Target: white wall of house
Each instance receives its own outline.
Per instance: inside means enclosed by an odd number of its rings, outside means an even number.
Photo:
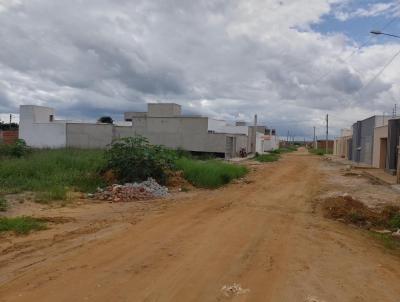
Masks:
[[[66,147],[66,122],[50,122],[50,116],[54,116],[54,110],[51,108],[39,106],[23,105],[20,109],[20,115],[19,138],[24,140],[30,146],[37,148],[59,148]]]

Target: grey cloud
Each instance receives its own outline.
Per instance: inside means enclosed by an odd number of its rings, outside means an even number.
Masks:
[[[174,101],[186,106],[185,110],[233,120],[237,118],[251,120],[255,112],[267,123],[276,124],[283,132],[291,127],[303,135],[312,127],[308,121],[317,119],[327,111],[338,112],[345,106],[378,108],[384,103],[381,98],[396,97],[398,93],[387,81],[397,80],[397,75],[392,75],[385,81],[376,81],[367,97],[357,95],[369,78],[364,75],[356,75],[339,57],[354,50],[341,35],[324,36],[307,29],[308,25],[330,11],[332,4],[340,1],[321,0],[277,1],[249,0],[207,0],[195,1],[173,0],[115,0],[60,1],[50,0],[22,0],[20,5],[13,6],[0,12],[0,84],[0,110],[15,110],[18,105],[27,103],[44,104],[56,107],[61,115],[82,118],[95,118],[108,112],[116,116],[125,110],[141,110],[148,101]],[[380,66],[361,56],[355,67],[364,71],[377,70]],[[330,72],[324,81],[318,81],[319,76]],[[385,56],[391,54],[382,49]]]

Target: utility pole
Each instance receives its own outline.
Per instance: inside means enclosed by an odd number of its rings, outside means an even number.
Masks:
[[[397,104],[395,104],[394,109],[394,117],[398,116],[397,115]]]
[[[12,125],[12,114],[10,114],[9,119],[9,128],[11,131]]]
[[[314,149],[316,149],[316,127],[315,126],[313,127],[314,131],[313,146]]]
[[[328,127],[329,123],[329,117],[327,113],[326,118],[326,149],[325,151],[327,155],[328,151],[328,143],[329,129],[328,131],[329,127],[328,129],[329,125]]]
[[[288,129],[287,136],[287,144],[289,141],[289,135],[290,133]]]

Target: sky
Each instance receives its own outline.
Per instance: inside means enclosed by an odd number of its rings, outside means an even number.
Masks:
[[[376,29],[400,35],[400,1],[336,0],[197,0],[0,0],[0,119],[6,120],[12,112],[17,121],[19,104],[34,104],[54,107],[59,117],[81,120],[93,120],[103,115],[110,115],[115,119],[121,119],[124,111],[145,111],[147,102],[175,102],[181,104],[185,113],[205,115],[230,121],[241,120],[252,121],[255,113],[261,122],[272,128],[276,128],[281,136],[286,136],[287,131],[298,138],[311,138],[315,125],[319,136],[324,134],[325,115],[329,114],[331,136],[338,135],[341,128],[350,127],[355,121],[377,114],[392,114],[393,105],[400,102],[400,56],[393,58],[400,50],[400,39],[369,35],[370,30]]]

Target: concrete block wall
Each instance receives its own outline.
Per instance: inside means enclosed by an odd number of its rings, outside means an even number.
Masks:
[[[97,124],[75,123],[68,123],[66,127],[66,146],[73,148],[96,149],[106,148],[112,142],[113,138],[113,124]]]

